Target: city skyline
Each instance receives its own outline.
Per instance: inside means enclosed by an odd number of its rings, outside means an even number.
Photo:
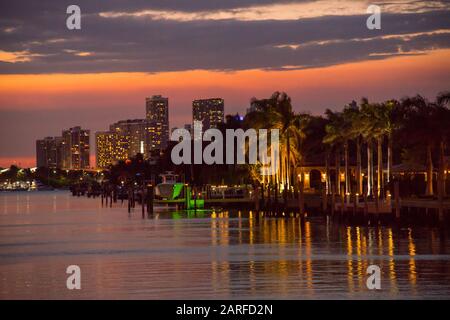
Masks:
[[[95,162],[97,168],[105,168],[118,161],[133,157],[140,152],[146,160],[156,153],[161,154],[167,147],[170,139],[169,132],[169,98],[158,95],[145,98],[145,119],[121,120],[110,125],[109,131],[96,132],[95,136],[96,156]]]
[[[156,95],[145,98],[145,119],[134,119],[118,120],[109,125],[109,130],[92,132],[94,139],[90,139],[90,130],[83,130],[78,126],[62,131],[62,137],[56,136],[49,136],[36,140],[36,167],[58,168],[60,169],[95,168],[99,169],[106,168],[120,160],[127,160],[140,152],[146,160],[155,155],[160,154],[167,148],[170,138],[169,127],[169,98]],[[200,120],[204,125],[203,129],[216,128],[219,124],[224,122],[224,99],[217,98],[197,99],[192,101],[192,117],[190,123],[184,125],[185,129],[191,130],[192,124]],[[88,164],[80,160],[80,164],[73,165],[71,159],[72,154],[66,148],[72,149],[72,144],[66,136],[74,130],[80,132],[86,132],[88,137],[87,148]],[[95,146],[95,152],[89,157],[91,146]],[[178,128],[172,126],[172,130]]]
[[[171,127],[182,127],[190,117],[192,100],[211,97],[222,97],[227,103],[226,114],[245,113],[252,97],[266,98],[276,91],[285,91],[291,96],[294,110],[322,114],[327,108],[338,109],[353,100],[367,97],[373,102],[419,94],[431,99],[450,86],[450,40],[449,3],[445,1],[423,3],[411,0],[401,1],[378,1],[382,14],[382,30],[369,30],[366,26],[368,1],[253,1],[200,1],[182,4],[156,0],[151,2],[122,3],[114,1],[98,4],[88,1],[78,1],[82,14],[82,30],[68,30],[64,21],[67,17],[65,4],[44,0],[35,5],[20,1],[1,7],[0,40],[0,128],[0,166],[6,167],[13,163],[32,167],[34,160],[35,139],[41,137],[58,135],[61,128],[81,124],[94,132],[103,130],[117,119],[134,119],[142,117],[142,98],[156,92],[171,99]],[[22,10],[24,4],[31,10]]]
[[[127,120],[118,120],[117,118],[105,126],[110,129],[109,131],[101,128],[93,129],[89,127],[87,130],[90,131],[90,141],[91,149],[89,161],[90,163],[90,168],[96,166],[97,162],[96,137],[97,133],[107,133],[111,132],[111,125],[124,121],[132,121],[130,116]],[[37,154],[35,153],[27,157],[0,157],[0,167],[6,168],[12,165],[16,165],[20,167],[37,167]],[[192,103],[196,101],[215,99],[216,98],[200,98],[202,99],[195,98],[191,102],[189,118],[175,118],[177,119],[175,124],[169,120],[170,125],[169,128],[169,137],[172,129],[179,128],[186,128],[186,125],[192,125],[193,118],[192,109],[193,108]],[[261,101],[265,100],[270,94],[265,97],[256,98],[254,95],[248,100],[248,104],[239,109],[231,108],[233,111],[224,110],[224,115],[232,115],[238,113],[243,115],[252,110],[254,100]],[[58,138],[57,135],[53,136],[50,134],[44,134],[39,137],[34,137],[32,142],[34,150],[36,150],[36,142],[50,138]],[[308,109],[295,111],[301,111],[315,115],[323,115],[323,112],[312,112]],[[419,93],[426,98],[432,100],[433,96],[432,94],[426,95]],[[75,124],[70,124],[65,127],[78,127],[79,123]],[[146,117],[147,113],[144,109],[143,116],[139,118],[143,119]],[[339,106],[334,107],[336,108],[331,107],[332,110],[337,110]],[[394,99],[399,99],[407,95],[402,96]],[[55,131],[61,131],[61,127]],[[450,56],[450,49],[449,51],[449,58]],[[361,98],[368,96],[361,96]],[[351,99],[347,103],[353,100]],[[95,149],[92,148],[93,145]]]
[[[86,169],[90,169],[90,153],[91,149],[90,138],[90,129],[82,129],[81,126],[75,126],[68,129],[63,129],[61,136],[48,136],[42,139],[36,140],[36,167],[41,167],[67,169],[73,170]]]

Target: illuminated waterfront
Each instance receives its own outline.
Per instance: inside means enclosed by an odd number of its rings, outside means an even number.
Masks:
[[[354,298],[450,298],[450,244],[447,233],[426,227],[418,227],[397,229],[389,227],[359,227],[333,223],[325,218],[264,218],[248,212],[206,212],[188,213],[156,209],[152,219],[142,219],[138,209],[129,217],[125,205],[116,204],[111,208],[102,208],[99,199],[73,197],[67,192],[19,192],[17,193],[0,193],[0,298],[160,298],[219,299],[264,298],[287,299]],[[382,274],[381,290],[371,291],[366,288],[366,268],[372,264],[380,265]],[[70,291],[66,288],[66,267],[73,264],[81,266],[82,289]]]

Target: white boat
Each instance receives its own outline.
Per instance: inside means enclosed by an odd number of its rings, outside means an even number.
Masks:
[[[160,175],[161,179],[162,177],[162,182],[155,187],[155,195],[163,199],[173,199],[174,195],[174,187],[177,183],[177,181],[178,175],[174,174],[174,172],[170,171]]]

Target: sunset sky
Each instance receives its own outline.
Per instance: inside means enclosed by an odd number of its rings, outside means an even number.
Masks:
[[[432,100],[439,91],[450,90],[450,1],[391,0],[374,2],[349,0],[313,1],[309,0],[287,1],[255,0],[188,0],[29,1],[14,1],[0,2],[0,168],[14,163],[23,166],[35,166],[35,140],[47,136],[60,135],[62,129],[78,125],[91,130],[92,155],[95,150],[94,132],[108,128],[109,124],[122,119],[144,118],[146,97],[159,93],[169,98],[170,127],[191,123],[193,99],[215,97],[225,98],[225,113],[244,113],[252,97],[267,98],[275,91],[285,91],[291,96],[295,110],[321,114],[326,108],[339,109],[345,104],[365,96],[374,102],[419,93]],[[66,7],[72,4],[80,5],[82,30],[67,30],[66,25]],[[379,4],[382,11],[381,30],[368,30],[366,26],[368,4]]]

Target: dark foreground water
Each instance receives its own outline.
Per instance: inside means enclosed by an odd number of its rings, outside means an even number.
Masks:
[[[136,299],[254,299],[265,298],[284,299],[361,298],[368,299],[427,298],[450,298],[450,245],[448,234],[426,227],[405,228],[398,230],[387,227],[352,227],[333,223],[324,218],[260,218],[248,212],[196,213],[174,212],[160,208],[152,219],[142,219],[140,209],[128,216],[125,203],[112,208],[102,208],[99,199],[75,198],[65,192],[24,192],[20,193],[0,193],[0,299],[28,298],[39,299],[105,298]],[[381,290],[368,290],[366,286],[366,268],[374,263],[381,268]],[[81,269],[81,290],[68,290],[66,286],[66,267],[77,264]]]

